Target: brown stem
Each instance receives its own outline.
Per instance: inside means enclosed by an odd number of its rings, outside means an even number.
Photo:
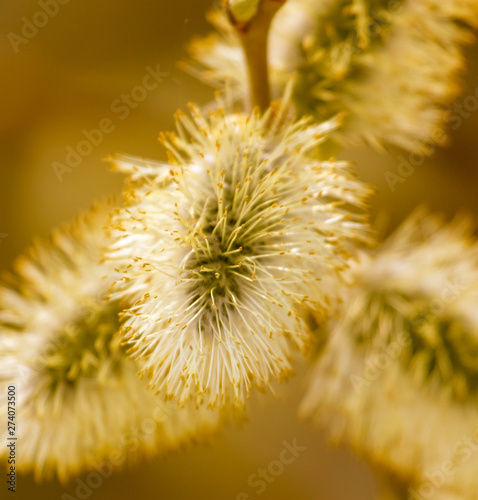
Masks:
[[[249,103],[250,107],[258,106],[261,111],[266,110],[270,104],[270,87],[268,65],[268,38],[270,26],[273,18],[276,13],[285,2],[285,0],[262,0],[257,13],[251,20],[246,23],[241,23],[237,21],[230,15],[231,20],[239,36],[245,55],[248,69],[249,83]]]

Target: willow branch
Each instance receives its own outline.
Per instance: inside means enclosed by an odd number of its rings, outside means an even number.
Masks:
[[[276,13],[285,2],[285,0],[261,0],[252,18],[246,21],[240,20],[235,17],[229,5],[228,6],[229,17],[239,36],[245,55],[248,70],[249,88],[249,103],[251,107],[257,106],[262,112],[269,107],[271,99],[270,94],[270,83],[268,65],[268,37],[271,24]]]

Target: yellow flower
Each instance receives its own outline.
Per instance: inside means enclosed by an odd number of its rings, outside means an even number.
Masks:
[[[127,359],[118,336],[120,308],[118,302],[106,303],[103,297],[114,278],[113,268],[99,262],[108,240],[103,231],[115,204],[110,202],[96,206],[71,224],[53,233],[49,242],[38,242],[16,264],[17,275],[10,277],[9,282],[0,289],[0,390],[6,395],[8,385],[15,385],[17,394],[16,421],[18,432],[17,471],[34,471],[37,480],[57,475],[62,482],[86,469],[101,466],[106,468],[120,465],[128,458],[154,454],[177,447],[190,439],[206,435],[218,427],[221,417],[210,411],[198,411],[191,405],[180,411],[155,395],[137,375],[139,365]],[[0,413],[7,416],[6,399],[1,397]],[[5,428],[1,432],[1,442],[6,443]],[[3,445],[0,454],[3,459],[8,449]]]
[[[306,347],[310,338],[298,309],[305,305],[318,310],[327,310],[336,290],[328,285],[327,276],[337,277],[358,240],[366,239],[367,231],[361,215],[355,215],[347,207],[361,207],[369,189],[351,175],[347,163],[315,160],[311,152],[334,126],[330,123],[310,127],[307,122],[291,123],[282,110],[270,109],[264,116],[232,114],[219,105],[219,110],[206,116],[192,106],[193,121],[182,112],[177,115],[178,133],[162,136],[170,155],[170,163],[159,163],[125,157],[116,158],[116,168],[131,175],[131,183],[126,193],[127,207],[118,211],[113,222],[115,240],[108,256],[125,276],[116,283],[112,298],[134,302],[127,312],[122,332],[130,344],[135,358],[141,360],[153,386],[182,403],[191,399],[213,407],[233,403],[241,407],[253,384],[265,390],[272,379],[285,377],[292,372],[290,346]]]
[[[412,150],[443,143],[446,137],[442,129],[448,120],[447,108],[460,91],[457,78],[464,65],[461,47],[472,40],[471,27],[478,27],[478,0],[334,0],[330,1],[290,0],[274,19],[270,33],[269,62],[273,95],[279,97],[293,73],[297,74],[294,90],[294,101],[299,115],[312,115],[320,122],[343,112],[347,118],[344,124],[331,137],[340,144],[365,141],[378,148],[389,144]],[[192,61],[186,64],[188,70],[201,79],[221,88],[227,84],[242,95],[247,87],[247,74],[239,40],[222,12],[217,11],[210,16],[219,33],[193,42],[190,47]]]
[[[470,223],[462,219],[446,225],[439,219],[420,211],[412,217],[375,254],[362,256],[352,273],[355,286],[346,299],[339,318],[328,327],[326,343],[315,362],[307,395],[302,405],[302,413],[324,427],[334,441],[347,444],[378,468],[406,481],[412,490],[425,497],[428,488],[436,489],[437,498],[455,491],[462,498],[476,499],[478,490],[475,471],[478,465],[478,455],[468,452],[478,446],[478,317],[476,310],[478,295],[478,245],[471,237]],[[437,489],[430,478],[443,473],[442,466],[452,464],[453,473],[447,474],[443,485]]]

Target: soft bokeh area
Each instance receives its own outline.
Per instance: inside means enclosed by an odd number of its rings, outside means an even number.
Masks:
[[[205,104],[212,96],[212,91],[181,71],[176,62],[184,56],[184,44],[193,37],[209,30],[203,15],[212,2],[205,0],[145,0],[135,3],[122,0],[75,0],[51,3],[58,7],[39,31],[21,43],[11,33],[24,37],[22,30],[42,10],[37,0],[18,0],[0,3],[0,54],[3,70],[0,79],[0,269],[7,270],[14,258],[34,237],[46,235],[51,228],[66,221],[100,197],[121,191],[122,177],[109,171],[104,159],[109,153],[122,152],[153,158],[162,158],[164,153],[157,139],[159,131],[173,128],[173,112],[191,101]],[[296,418],[296,409],[303,393],[305,367],[301,367],[292,383],[283,387],[277,398],[261,396],[252,398],[248,421],[239,428],[229,429],[208,446],[199,446],[119,472],[104,480],[91,494],[94,499],[128,499],[133,498],[234,500],[244,493],[253,498],[281,500],[369,500],[374,493],[372,473],[346,452],[329,448],[319,433]],[[478,51],[472,48],[468,53],[469,71],[464,80],[464,91],[457,104],[475,111],[459,111],[462,120],[451,134],[450,146],[437,151],[426,161],[395,150],[383,156],[364,147],[343,152],[340,156],[356,163],[361,177],[379,187],[372,204],[377,226],[388,232],[418,205],[425,204],[452,217],[458,211],[472,212],[478,218],[478,131],[478,105],[472,107],[466,97],[478,94]],[[261,494],[247,483],[249,477],[278,457],[286,442],[294,442],[305,448]],[[36,484],[31,477],[19,476],[16,499],[60,499],[66,493],[75,499],[78,482]],[[64,163],[70,147],[74,148],[102,123],[109,123],[91,149],[72,171],[58,175],[52,165],[56,162]],[[391,189],[385,172],[397,172],[402,161],[418,164],[414,171]],[[133,89],[144,84],[146,75],[160,74],[157,80],[147,79],[149,89],[142,92]],[[21,425],[20,421],[18,450],[21,455]],[[1,497],[7,489],[3,483]]]

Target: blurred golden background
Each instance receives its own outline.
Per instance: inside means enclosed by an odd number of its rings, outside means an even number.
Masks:
[[[121,175],[111,173],[102,158],[111,153],[122,152],[153,158],[164,157],[157,139],[158,132],[173,128],[173,111],[191,101],[205,103],[212,97],[212,91],[178,69],[176,63],[184,54],[184,44],[193,37],[209,30],[203,15],[212,2],[204,0],[143,0],[134,4],[123,0],[59,0],[43,1],[51,9],[44,26],[35,30],[26,26],[34,19],[43,23],[45,10],[37,0],[19,0],[0,3],[0,54],[3,69],[0,80],[0,269],[8,269],[12,259],[28,245],[32,238],[46,235],[51,228],[70,219],[97,198],[121,190]],[[282,388],[278,398],[266,397],[252,398],[248,423],[238,429],[229,429],[208,447],[200,446],[125,470],[106,479],[92,494],[93,499],[126,499],[133,498],[235,500],[243,491],[252,498],[295,500],[367,500],[373,497],[374,487],[372,474],[346,452],[327,448],[318,432],[296,418],[296,410],[304,383],[298,375],[290,384]],[[478,216],[477,179],[478,110],[470,113],[452,133],[450,147],[437,151],[392,191],[384,175],[386,171],[397,172],[401,152],[393,151],[387,156],[372,152],[368,148],[350,149],[340,156],[356,163],[361,176],[379,188],[373,202],[373,211],[388,220],[388,229],[394,228],[416,205],[425,204],[452,217],[457,211],[468,211]],[[260,496],[247,484],[249,476],[278,457],[284,440],[294,441],[306,448]],[[72,171],[63,173],[61,182],[52,166],[54,162],[65,163],[68,146],[75,148],[85,137],[83,132],[98,128],[101,120],[109,119],[113,126]],[[65,494],[75,497],[76,482],[65,486],[55,483],[36,485],[32,478],[20,476],[17,487],[17,499],[60,499]],[[461,104],[478,87],[478,50],[468,50],[469,71],[465,76]],[[156,87],[144,95],[134,91],[151,70],[168,73]],[[118,100],[132,98],[126,108],[119,108]]]

